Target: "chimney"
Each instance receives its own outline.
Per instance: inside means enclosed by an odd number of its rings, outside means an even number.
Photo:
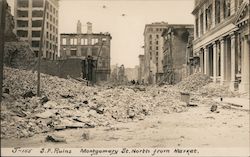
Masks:
[[[77,34],[81,34],[82,33],[82,29],[81,31],[82,28],[82,25],[80,21],[81,20],[78,20],[77,25]]]
[[[92,23],[88,22],[87,23],[87,34],[92,34]]]

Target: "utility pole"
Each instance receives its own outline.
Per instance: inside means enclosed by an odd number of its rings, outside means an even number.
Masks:
[[[5,29],[5,25],[6,19],[5,21],[6,14],[6,10],[7,4],[6,0],[0,0],[0,105],[2,101],[3,84],[3,70],[4,54],[4,46],[5,40],[4,35]]]
[[[37,69],[38,67],[37,72],[38,76],[37,85],[37,96],[39,97],[41,96],[40,89],[41,79],[40,81],[41,65],[41,57],[43,48],[43,44],[44,30],[45,21],[46,13],[47,4],[47,0],[45,0],[44,3],[43,19],[42,22],[40,38],[39,50],[38,57],[38,65]]]

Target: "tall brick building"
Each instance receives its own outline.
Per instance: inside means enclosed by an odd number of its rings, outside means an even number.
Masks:
[[[200,71],[212,77],[214,82],[220,82],[220,84],[224,84],[229,85],[231,90],[235,90],[238,89],[242,92],[249,92],[249,63],[250,59],[249,50],[249,0],[195,0],[195,7],[192,13],[195,17],[195,27],[194,40],[193,45],[194,55],[200,57]]]
[[[21,40],[26,41],[31,45],[33,50],[37,57],[39,50],[39,46],[41,34],[41,30],[43,21],[44,8],[45,0],[14,0],[14,7],[15,33]],[[47,0],[47,6],[45,12],[44,30],[43,50],[42,57],[48,59],[55,60],[58,56],[58,14],[59,4],[58,0]]]

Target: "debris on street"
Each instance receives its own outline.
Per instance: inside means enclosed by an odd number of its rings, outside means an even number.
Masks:
[[[82,82],[71,79],[63,79],[56,77],[43,74],[41,76],[42,97],[40,98],[35,96],[36,90],[36,74],[31,71],[20,70],[6,67],[4,70],[4,88],[8,88],[9,92],[8,96],[4,97],[2,105],[1,124],[2,129],[1,138],[19,138],[30,137],[37,134],[68,129],[85,128],[90,128],[102,126],[109,127],[116,123],[125,123],[131,121],[142,120],[146,117],[160,112],[164,113],[181,112],[187,111],[187,107],[185,103],[180,101],[180,91],[172,86],[148,87],[119,86],[110,88],[108,87],[92,87],[84,85]],[[14,101],[9,101],[9,97],[13,97]]]

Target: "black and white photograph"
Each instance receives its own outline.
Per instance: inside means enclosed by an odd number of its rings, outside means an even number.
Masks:
[[[85,157],[89,156],[116,157],[210,156],[234,156],[246,157],[250,156],[250,67],[250,29],[249,24],[250,4],[249,0],[0,0],[0,94],[1,116],[1,156],[78,156]]]

